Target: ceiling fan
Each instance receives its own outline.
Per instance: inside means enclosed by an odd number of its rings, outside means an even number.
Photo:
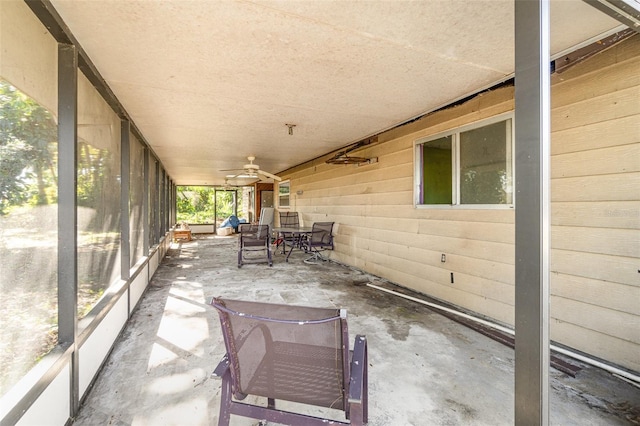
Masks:
[[[249,163],[244,165],[242,169],[232,169],[220,170],[223,171],[230,171],[241,172],[233,176],[226,176],[230,179],[239,178],[255,178],[259,179],[268,178],[274,179],[276,181],[281,181],[281,178],[275,175],[260,169],[259,165],[253,163],[255,156],[250,156],[246,158],[248,159]]]
[[[229,182],[229,178],[225,178],[224,183],[224,184],[222,187],[222,189],[227,190],[231,190],[235,188],[239,188],[244,187],[247,185],[243,185],[233,184]]]

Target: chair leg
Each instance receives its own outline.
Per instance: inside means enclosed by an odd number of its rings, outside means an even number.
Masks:
[[[313,248],[308,251],[312,253],[312,254],[313,255],[306,259],[305,258],[304,262],[310,264],[314,264],[318,263],[318,261],[326,262],[325,261],[329,260],[323,256],[322,255],[320,251],[314,248]]]
[[[354,426],[362,426],[367,424],[366,417],[364,411],[363,403],[350,403],[349,408],[349,416],[350,424]]]
[[[368,424],[368,376],[367,368],[366,365],[364,370],[363,385],[363,392],[362,401],[359,403],[349,403],[349,412],[348,416],[351,425],[356,426],[362,426]]]
[[[364,373],[363,384],[364,392],[362,405],[363,413],[363,421],[366,425],[368,422],[368,356],[367,356],[364,367]]]
[[[238,253],[238,268],[241,268],[242,264],[242,250],[239,250]]]
[[[231,389],[231,383],[230,370],[227,370],[222,378],[221,394],[220,405],[220,409],[218,422],[218,426],[228,426],[230,421],[232,396]]]
[[[350,384],[349,391],[349,403],[348,407],[350,423],[353,425],[364,425],[368,423],[368,351],[365,336],[357,335],[354,344]]]

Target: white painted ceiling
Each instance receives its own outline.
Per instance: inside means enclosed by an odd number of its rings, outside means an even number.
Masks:
[[[252,154],[262,169],[275,174],[406,121],[507,78],[514,73],[513,0],[336,1],[126,0],[51,0],[53,4],[177,184],[223,184],[226,173],[219,170],[241,167]],[[621,25],[580,0],[553,0],[551,9],[552,31],[552,55],[606,35]],[[297,125],[289,136],[287,123]]]

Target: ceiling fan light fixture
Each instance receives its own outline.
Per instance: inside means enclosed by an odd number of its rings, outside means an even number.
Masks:
[[[244,165],[242,169],[232,169],[220,170],[223,171],[238,171],[238,174],[230,175],[226,175],[226,178],[232,179],[237,178],[249,178],[263,180],[268,179],[272,179],[276,181],[281,181],[280,177],[260,169],[259,165],[253,163],[255,156],[250,156],[246,158],[249,160],[249,163]]]

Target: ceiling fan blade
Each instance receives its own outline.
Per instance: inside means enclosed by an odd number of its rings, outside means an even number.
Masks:
[[[237,168],[233,169],[224,169],[218,170],[222,172],[231,171],[244,171],[244,168]]]
[[[283,179],[275,175],[261,170],[257,170],[258,173],[268,178],[269,178],[273,179],[277,181],[281,181]]]

